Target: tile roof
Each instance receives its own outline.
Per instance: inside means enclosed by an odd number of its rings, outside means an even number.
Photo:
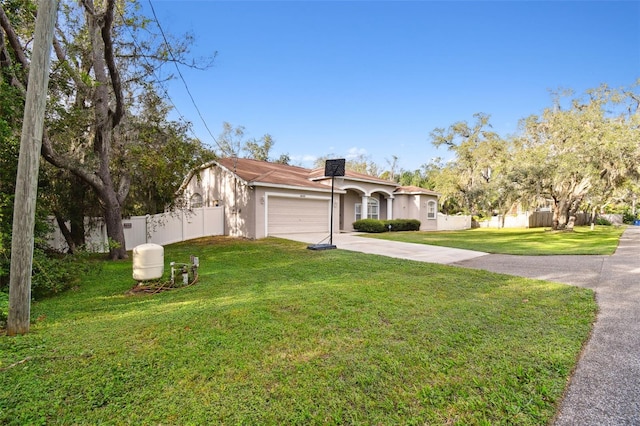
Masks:
[[[250,184],[256,184],[265,183],[277,185],[303,187],[327,190],[327,185],[309,180],[309,169],[277,163],[273,163],[251,159],[237,158],[218,158],[217,163],[232,172],[245,181]]]
[[[422,194],[439,196],[440,194],[434,191],[419,187],[415,186],[401,186],[397,188],[396,187],[395,193],[400,194]]]
[[[330,178],[324,176],[324,168],[310,169],[301,167],[242,158],[219,158],[216,163],[234,173],[249,184],[264,184],[329,190],[326,181]],[[402,194],[425,194],[439,196],[437,192],[415,186],[400,186],[396,183],[376,177],[348,170],[344,173],[346,178],[387,185],[395,187],[395,193]]]
[[[394,182],[369,175],[352,171],[347,169],[345,172],[345,177],[357,180],[363,180],[368,182],[372,182],[389,185],[396,187],[398,184]],[[309,178],[315,180],[330,179],[324,176],[324,168],[318,168],[310,171]]]

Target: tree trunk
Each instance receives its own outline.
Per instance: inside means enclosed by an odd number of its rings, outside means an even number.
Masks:
[[[76,246],[71,233],[70,229],[66,226],[65,219],[61,216],[59,212],[54,211],[55,218],[59,228],[67,244],[69,253],[72,254],[76,252]]]
[[[121,213],[121,202],[125,199],[129,186],[123,185],[124,177],[121,178],[122,191],[116,191],[110,168],[112,144],[114,128],[118,126],[123,115],[122,106],[122,90],[120,85],[119,76],[113,55],[113,46],[111,40],[111,34],[115,4],[113,0],[107,1],[105,13],[94,14],[93,0],[84,0],[83,4],[89,14],[88,20],[90,37],[94,53],[93,60],[93,66],[94,74],[98,84],[95,90],[95,123],[94,150],[98,155],[100,162],[97,174],[101,181],[100,188],[96,188],[104,205],[104,216],[110,248],[110,256],[111,260],[127,258]],[[111,92],[112,88],[115,101],[115,110],[110,109]]]
[[[593,206],[591,214],[590,223],[590,229],[593,230],[594,230],[595,226],[596,216],[597,211],[597,207],[595,206]]]
[[[111,260],[124,259],[128,257],[126,249],[124,233],[122,222],[121,206],[114,191],[112,189],[109,194],[105,194],[105,196],[101,197],[105,203],[104,212],[105,223],[107,230],[107,234],[109,241],[109,256]]]
[[[568,220],[566,229],[573,231],[576,220],[578,211],[582,202],[583,196],[578,196],[571,199],[569,203],[568,202],[569,207],[568,212]]]
[[[564,230],[566,227],[569,220],[569,204],[567,200],[561,199],[554,199],[553,222],[552,230]]]
[[[68,213],[69,217],[71,238],[76,247],[84,247],[86,243],[85,228],[84,219],[86,215],[86,193],[92,189],[80,178],[72,174],[71,183],[72,181],[72,186],[71,193],[74,200],[69,207]]]

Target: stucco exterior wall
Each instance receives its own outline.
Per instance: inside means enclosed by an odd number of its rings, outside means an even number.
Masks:
[[[185,190],[184,196],[187,202],[195,194],[201,194],[204,207],[212,207],[218,205],[225,207],[225,235],[236,236],[244,236],[250,238],[255,234],[252,223],[252,210],[250,206],[252,198],[246,186],[238,179],[218,167],[211,167],[201,171],[198,175],[193,177]]]
[[[424,194],[397,194],[394,199],[393,210],[393,219],[418,219],[421,223],[421,230],[437,230],[437,213],[434,219],[428,219],[428,205],[429,201],[434,201],[436,204],[436,214],[437,212],[437,197],[435,196]]]
[[[362,199],[361,195],[353,191],[349,191],[340,199],[344,202],[342,211],[343,217],[341,229],[343,231],[353,231],[354,229],[352,225],[355,220],[355,204],[361,203]]]

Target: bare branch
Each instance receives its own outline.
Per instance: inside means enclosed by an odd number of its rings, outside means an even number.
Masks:
[[[0,4],[0,25],[4,30],[8,37],[8,40],[15,54],[17,59],[23,67],[27,70],[29,66],[29,62],[19,41],[19,37],[14,30],[3,8]]]

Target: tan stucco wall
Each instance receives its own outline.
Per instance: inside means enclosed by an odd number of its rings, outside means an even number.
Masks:
[[[343,217],[342,230],[347,231],[352,231],[354,230],[352,225],[355,220],[355,203],[361,203],[362,199],[362,196],[352,191],[348,191],[344,196]]]
[[[393,208],[393,215],[394,219],[418,219],[421,223],[421,230],[437,230],[437,197],[425,194],[400,194],[395,196]],[[432,200],[436,202],[436,219],[427,219],[428,209],[428,202]]]
[[[198,178],[194,176],[189,183],[185,191],[185,198],[188,199],[192,194],[199,193],[203,198],[203,206],[212,207],[217,203],[225,208],[225,235],[238,236],[253,238],[255,234],[251,204],[254,197],[240,179],[236,181],[233,176],[216,166],[200,171]]]
[[[342,214],[344,215],[341,226],[341,230],[349,232],[354,230],[352,225],[355,220],[355,204],[362,204],[362,194],[358,193],[353,190],[349,190],[343,198],[343,209]],[[388,219],[387,212],[387,194],[379,193],[374,193],[368,197],[378,200],[379,207],[379,219],[384,220]]]

